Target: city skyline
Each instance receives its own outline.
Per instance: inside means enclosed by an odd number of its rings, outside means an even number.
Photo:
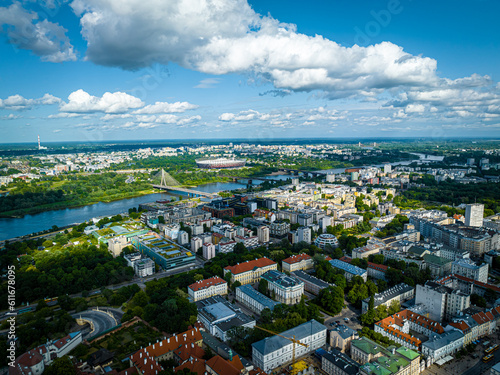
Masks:
[[[54,0],[41,3],[9,1],[0,10],[1,35],[0,112],[2,142],[35,142],[37,134],[45,142],[171,139],[242,139],[393,137],[494,137],[500,135],[499,26],[495,19],[500,5],[493,1],[470,0],[457,4],[447,0],[439,3],[404,1],[310,2],[305,10],[303,3],[278,1],[271,2],[242,0],[158,2],[76,0],[71,2]]]

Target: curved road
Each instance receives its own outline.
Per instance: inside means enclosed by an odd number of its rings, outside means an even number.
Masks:
[[[78,313],[72,314],[72,318],[78,319],[80,318],[85,320],[92,321],[94,327],[94,331],[92,332],[88,328],[83,330],[83,340],[91,336],[94,336],[114,327],[119,324],[119,320],[114,319],[104,312],[95,310],[87,310]]]

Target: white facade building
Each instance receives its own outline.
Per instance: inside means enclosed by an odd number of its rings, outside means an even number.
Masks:
[[[268,281],[268,288],[278,301],[285,304],[292,304],[299,303],[304,292],[304,283],[297,279],[290,277],[285,274],[275,270],[271,270],[263,274],[261,278]]]
[[[208,260],[214,257],[215,257],[215,245],[214,245],[211,243],[204,243],[203,246],[203,257]]]
[[[293,337],[308,346],[297,345],[282,337],[274,335],[252,344],[252,359],[255,366],[260,368],[264,371],[268,373],[285,363],[292,361],[292,352],[295,344],[295,357],[298,358],[314,351],[326,344],[326,327],[315,320],[312,320],[280,334],[286,337]]]
[[[468,204],[466,205],[465,216],[465,225],[469,226],[480,227],[483,225],[484,205],[482,204],[475,203],[473,204]]]
[[[461,275],[484,283],[488,283],[488,274],[489,264],[485,263],[478,265],[474,262],[468,259],[461,259],[453,262],[452,265],[452,269],[451,273]]]
[[[257,228],[257,232],[258,242],[261,243],[268,243],[270,239],[270,230],[268,226],[261,226]]]
[[[203,242],[201,238],[197,237],[193,237],[191,240],[191,251],[194,253],[196,253],[198,249],[202,247],[203,246]]]
[[[297,230],[297,238],[298,236],[297,242],[305,242],[309,244],[311,243],[312,237],[311,239],[312,235],[311,228],[307,227],[299,227]]]
[[[227,282],[221,278],[217,276],[211,278],[199,281],[192,284],[187,287],[188,291],[189,299],[194,302],[217,295],[224,295],[228,293]]]

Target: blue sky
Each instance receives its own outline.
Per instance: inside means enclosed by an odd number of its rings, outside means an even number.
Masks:
[[[500,2],[492,0],[434,1],[422,0],[312,1],[178,0],[74,0],[4,1],[0,10],[0,142],[31,142],[40,134],[42,141],[99,141],[106,140],[244,138],[266,139],[290,137],[417,137],[500,136],[500,26],[496,19],[500,11]]]

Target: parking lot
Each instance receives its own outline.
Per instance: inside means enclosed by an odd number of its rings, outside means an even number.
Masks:
[[[337,323],[344,324],[352,329],[356,330],[360,330],[362,327],[359,321],[359,317],[361,314],[361,310],[356,309],[346,302],[344,303],[349,307],[344,307],[341,312],[333,317],[325,314],[325,321],[324,323],[326,327],[330,329],[336,325],[331,323]]]

